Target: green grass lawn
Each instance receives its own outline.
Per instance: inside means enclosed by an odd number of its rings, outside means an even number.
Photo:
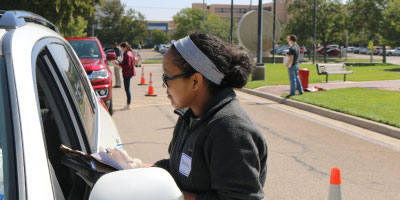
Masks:
[[[350,70],[350,65],[352,65],[352,70],[355,72],[346,76],[346,81],[365,81],[388,80],[393,80],[400,79],[400,66],[396,65],[380,63],[346,63],[348,70]],[[265,64],[266,68],[266,81],[249,81],[245,87],[251,89],[255,88],[270,85],[289,85],[288,75],[287,68],[282,64]],[[309,74],[309,83],[318,83],[325,82],[326,75],[318,75],[317,72],[316,65],[310,64],[300,64],[300,69],[306,68],[310,71]],[[343,75],[329,75],[329,81],[343,81]]]
[[[368,63],[370,62],[370,58],[363,58],[365,59],[357,58],[348,58],[347,61],[346,61],[344,57],[342,58],[327,58],[327,62],[332,62],[337,63],[342,62],[363,62]],[[323,57],[318,57],[316,60],[317,63],[321,63],[325,61],[324,60]],[[382,59],[376,59],[374,56],[373,61],[374,62],[382,62]],[[304,62],[312,62],[312,56],[311,59],[306,58],[305,57]]]
[[[161,64],[162,63],[162,59],[158,59],[160,60],[144,60],[143,59],[142,64]]]
[[[292,96],[291,99],[311,104],[344,113],[387,124],[393,126],[400,127],[400,106],[399,102],[400,96],[400,92],[396,91],[388,91],[356,87],[354,88],[334,89],[326,91],[314,92],[313,93],[307,92],[300,96]]]

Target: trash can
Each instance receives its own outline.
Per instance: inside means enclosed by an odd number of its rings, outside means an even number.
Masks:
[[[299,69],[299,75],[302,86],[304,90],[308,88],[309,74],[309,70],[306,68],[302,69]]]

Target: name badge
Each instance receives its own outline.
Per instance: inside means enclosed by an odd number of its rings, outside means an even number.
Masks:
[[[184,153],[182,153],[181,159],[180,161],[179,172],[187,177],[188,177],[191,171],[191,166],[192,158],[190,157]]]

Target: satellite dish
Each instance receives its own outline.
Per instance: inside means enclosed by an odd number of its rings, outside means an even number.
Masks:
[[[254,11],[247,12],[240,20],[238,24],[237,33],[238,39],[241,45],[250,52],[257,52],[258,28],[258,10],[252,10]],[[268,51],[268,50],[272,49],[273,43],[273,15],[269,12],[263,10],[263,18],[262,23],[263,21],[262,36],[262,52]],[[281,26],[279,20],[276,20],[276,32],[275,36],[276,40],[274,41],[278,41],[281,35]]]

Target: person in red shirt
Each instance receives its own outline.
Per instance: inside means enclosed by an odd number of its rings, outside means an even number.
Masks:
[[[122,68],[122,72],[124,81],[124,86],[127,98],[127,104],[124,108],[125,110],[130,109],[131,109],[131,101],[130,82],[131,78],[136,75],[135,68],[134,70],[135,62],[131,47],[128,42],[122,42],[120,45],[121,49],[123,53],[123,59],[120,64],[114,61],[113,60],[113,64]]]

